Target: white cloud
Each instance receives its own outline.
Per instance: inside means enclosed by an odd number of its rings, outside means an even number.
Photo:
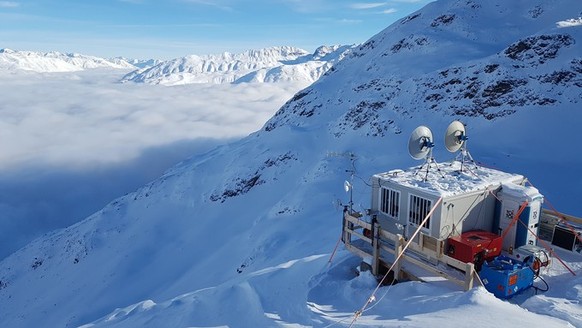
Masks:
[[[12,8],[19,7],[20,4],[18,2],[10,1],[0,1],[0,8]]]
[[[306,85],[300,84],[192,85],[173,87],[114,83],[124,74],[120,72],[87,71],[74,73],[44,74],[22,72],[14,73],[0,72],[0,168],[0,260],[33,239],[48,231],[68,226],[98,210],[113,199],[132,191],[157,177],[174,164],[193,155],[208,151],[220,143],[245,136],[261,127],[285,101]]]
[[[397,12],[398,10],[394,8],[391,8],[381,11],[382,14],[392,14]]]
[[[214,0],[212,1],[204,0],[181,0],[188,3],[202,5],[212,7],[214,7],[221,10],[228,11],[234,11],[233,7],[230,6],[226,4],[220,3],[222,1],[218,1]]]
[[[244,136],[260,128],[286,100],[305,85],[291,84],[203,85],[190,85],[175,87],[111,83],[123,75],[111,76],[86,71],[74,74],[56,74],[43,77],[32,73],[0,77],[0,86],[3,96],[0,105],[0,168],[16,167],[30,163],[76,167],[85,167],[93,164],[120,163],[131,160],[139,155],[145,149],[185,140],[205,138],[223,139]]]
[[[427,3],[432,1],[430,0],[392,0],[393,2],[408,3],[412,3],[427,2]]]
[[[379,7],[384,6],[388,3],[385,2],[376,2],[372,3],[355,3],[350,5],[350,8],[355,9],[371,9]]]
[[[329,3],[325,0],[279,0],[283,3],[290,7],[294,11],[302,13],[318,13],[328,11],[334,9],[334,3]]]
[[[0,71],[0,231],[0,260],[32,239],[48,231],[68,226],[98,210],[111,200],[135,189],[156,178],[176,163],[198,153],[205,152],[220,143],[245,136],[261,127],[285,101],[306,84],[191,85],[172,87],[115,83],[125,72],[86,71],[74,73],[46,74]]]
[[[353,19],[344,19],[346,18],[336,21],[342,24],[358,24],[362,22],[361,20]]]

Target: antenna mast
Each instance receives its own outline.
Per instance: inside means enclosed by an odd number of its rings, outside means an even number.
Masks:
[[[434,163],[440,175],[444,178],[444,176],[440,170],[437,163],[432,155],[432,148],[434,147],[433,136],[431,131],[428,127],[424,126],[418,126],[412,133],[410,137],[408,145],[409,153],[413,159],[419,160],[424,158],[425,162],[418,170],[415,174],[415,177],[426,165],[426,171],[425,176],[423,180],[426,181],[428,180],[428,175],[432,164]]]
[[[466,134],[465,126],[462,122],[458,121],[453,121],[448,127],[445,133],[445,145],[448,151],[454,153],[460,150],[460,152],[455,159],[456,160],[461,162],[461,172],[463,172],[465,162],[469,161],[476,166],[476,164],[471,155],[467,149],[467,142],[468,138]]]
[[[348,192],[350,193],[349,204],[350,213],[354,212],[353,211],[353,182],[356,171],[355,162],[357,158],[355,154],[351,152],[338,153],[334,152],[331,152],[326,155],[332,157],[341,157],[348,158],[351,164],[351,168],[344,171],[350,174],[350,180],[344,181],[344,189],[346,193]]]

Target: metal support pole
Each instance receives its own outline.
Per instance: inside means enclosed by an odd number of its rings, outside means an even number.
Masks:
[[[372,232],[371,230],[372,235],[373,257],[372,270],[373,275],[376,276],[379,274],[380,258],[379,232],[378,225],[373,221],[371,226],[372,230]]]
[[[398,234],[396,235],[397,239],[395,243],[395,258],[398,259],[403,251],[404,239],[402,235]],[[401,274],[401,265],[402,261],[397,261],[394,266],[393,270],[395,279],[400,280],[402,279]]]
[[[473,288],[474,278],[474,264],[470,262],[466,264],[465,273],[465,283],[464,287],[466,291],[467,291]]]

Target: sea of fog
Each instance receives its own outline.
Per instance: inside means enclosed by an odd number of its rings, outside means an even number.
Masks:
[[[195,84],[171,87],[117,82],[127,72],[118,70],[91,70],[71,73],[2,72],[0,76],[0,89],[2,93],[0,104],[0,260],[35,238],[50,231],[68,226],[88,216],[119,196],[134,190],[161,175],[166,169],[196,153],[204,152],[218,145],[245,136],[258,129],[295,93],[304,87],[307,83],[231,84]]]

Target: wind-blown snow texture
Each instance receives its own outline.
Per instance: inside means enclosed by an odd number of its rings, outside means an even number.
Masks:
[[[346,198],[341,187],[351,168],[347,153],[357,155],[354,199],[359,209],[368,207],[370,190],[363,182],[373,173],[414,164],[406,152],[406,142],[412,129],[422,123],[430,126],[437,137],[454,118],[468,123],[470,153],[479,161],[527,176],[557,209],[579,215],[582,211],[579,201],[582,180],[576,171],[582,164],[582,157],[570,148],[578,139],[577,129],[565,128],[580,120],[582,61],[582,28],[577,25],[559,28],[558,23],[581,17],[582,3],[577,0],[455,1],[438,1],[395,23],[353,51],[312,86],[300,92],[284,105],[263,129],[239,141],[184,161],[154,182],[115,201],[81,223],[39,239],[0,263],[0,325],[4,327],[74,327],[209,327],[329,326],[339,321],[346,325],[372,292],[376,283],[366,274],[355,279],[353,271],[360,260],[341,250],[330,267],[326,264],[339,235],[341,212],[331,202]],[[433,284],[405,283],[380,289],[381,299],[357,321],[357,326],[442,327],[515,327],[582,327],[581,289],[582,259],[576,256],[564,257],[578,275],[573,278],[556,260],[546,276],[551,289],[545,294],[525,293],[510,303],[496,299],[480,287],[464,293]],[[437,138],[436,160],[449,158]]]
[[[177,85],[195,83],[226,83],[300,81],[313,82],[325,73],[336,62],[342,59],[351,47],[347,46],[321,46],[312,54],[302,49],[291,47],[275,47],[256,50],[251,50],[238,54],[225,53],[218,55],[197,56],[193,55],[159,63],[154,66],[129,73],[121,80],[125,82],[131,81],[152,84]]]

